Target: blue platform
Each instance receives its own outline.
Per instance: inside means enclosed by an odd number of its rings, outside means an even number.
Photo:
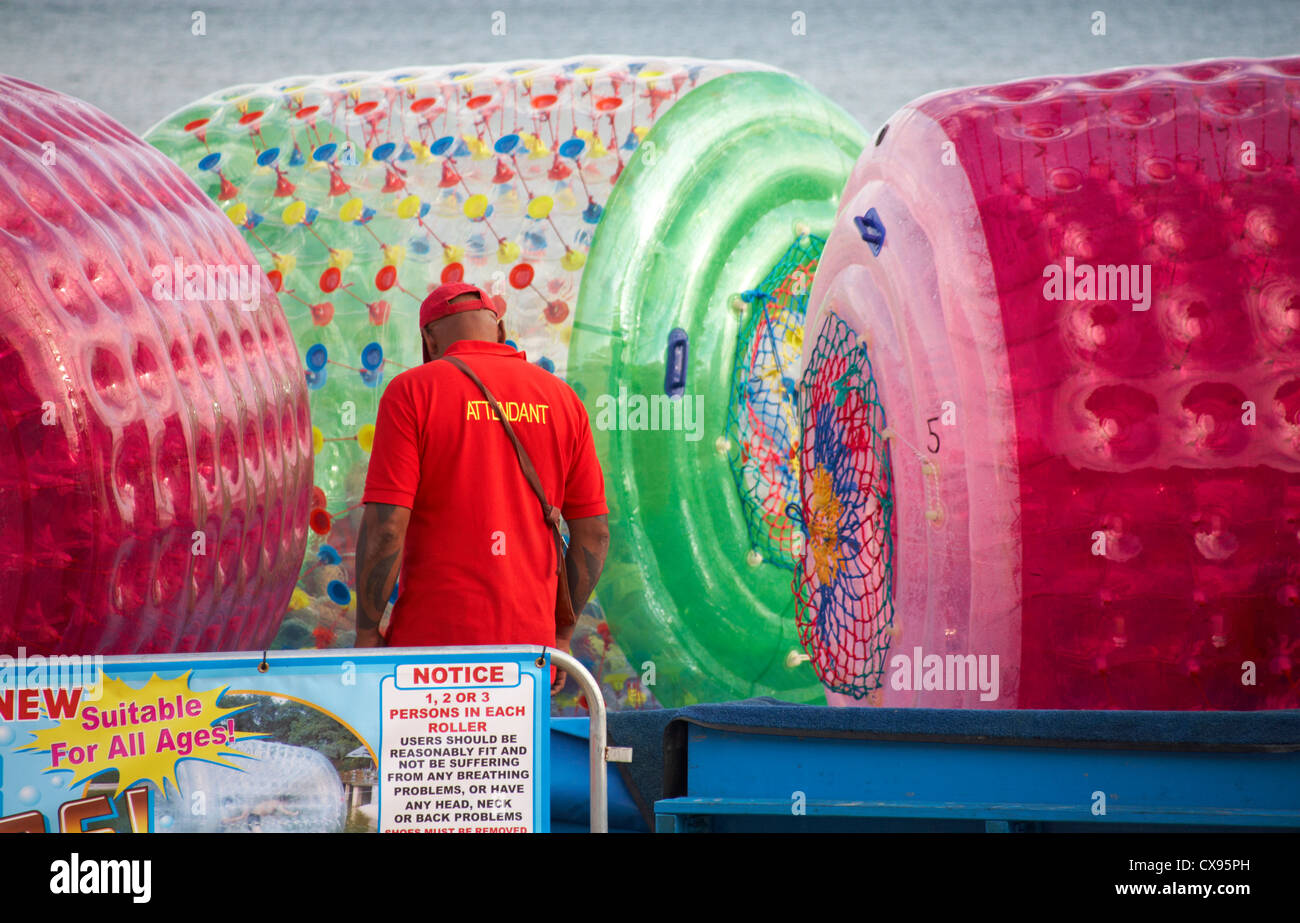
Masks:
[[[756,700],[748,703],[689,707],[662,714],[663,790],[653,801],[658,832],[829,831],[1239,831],[1300,829],[1300,712],[1234,712],[1000,711],[907,709],[833,709]]]

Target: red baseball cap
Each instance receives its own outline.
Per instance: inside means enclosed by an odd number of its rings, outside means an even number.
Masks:
[[[503,313],[489,294],[480,287],[464,282],[455,282],[441,285],[430,293],[421,304],[419,316],[419,325],[421,329],[431,322],[452,314],[472,310],[491,310],[499,319]],[[475,294],[479,296],[477,300],[469,299],[453,304],[449,303],[456,297],[465,294]]]

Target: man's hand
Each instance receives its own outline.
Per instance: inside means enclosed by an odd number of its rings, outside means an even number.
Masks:
[[[356,547],[356,647],[384,647],[384,641],[377,629],[387,607],[399,570],[411,511],[407,508],[390,504],[367,503],[363,514]]]
[[[567,681],[567,671],[557,666],[555,668],[556,672],[555,679],[551,686],[551,695],[553,696],[563,689]],[[572,630],[571,628],[565,637],[557,637],[555,647],[567,653],[571,653],[570,641]]]

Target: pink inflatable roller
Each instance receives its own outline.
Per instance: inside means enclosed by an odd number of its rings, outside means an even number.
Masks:
[[[1300,706],[1300,180],[1300,60],[1218,61],[1044,79],[933,94],[903,109],[884,127],[854,169],[814,282],[803,343],[803,517],[809,546],[795,580],[801,635],[833,703],[950,707],[1262,709]]]
[[[0,572],[0,652],[106,654],[251,649],[269,645],[284,613],[302,560],[312,477],[312,443],[305,384],[293,340],[272,287],[229,219],[168,159],[93,108],[79,101],[20,81],[0,77]]]

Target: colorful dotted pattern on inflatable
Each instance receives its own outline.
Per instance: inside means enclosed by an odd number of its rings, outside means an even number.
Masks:
[[[1300,705],[1300,236],[1300,103],[1300,59],[1269,61],[1218,61],[1037,80],[936,94],[907,107],[890,120],[855,169],[815,281],[803,357],[833,316],[865,343],[879,391],[891,467],[894,631],[879,701],[896,705],[1175,709],[1282,709]],[[885,537],[877,518],[839,523],[842,552]],[[975,689],[975,668],[997,656],[995,683]],[[820,496],[804,474],[804,515]]]
[[[634,157],[649,127],[681,97],[721,73],[762,67],[745,62],[589,57],[549,62],[531,61],[305,77],[228,89],[196,102],[158,124],[147,136],[215,198],[244,233],[284,298],[310,392],[317,476],[311,515],[311,551],[281,643],[289,646],[347,644],[352,623],[352,557],[377,403],[386,379],[419,361],[418,304],[439,283],[464,279],[487,288],[506,309],[507,334],[534,362],[563,376],[583,267],[610,190]]]
[[[172,162],[86,103],[20,81],[0,77],[0,539],[0,652],[116,654],[250,649],[269,644],[279,626],[302,559],[312,475],[311,431],[305,387],[289,327],[270,285],[230,221]]]

